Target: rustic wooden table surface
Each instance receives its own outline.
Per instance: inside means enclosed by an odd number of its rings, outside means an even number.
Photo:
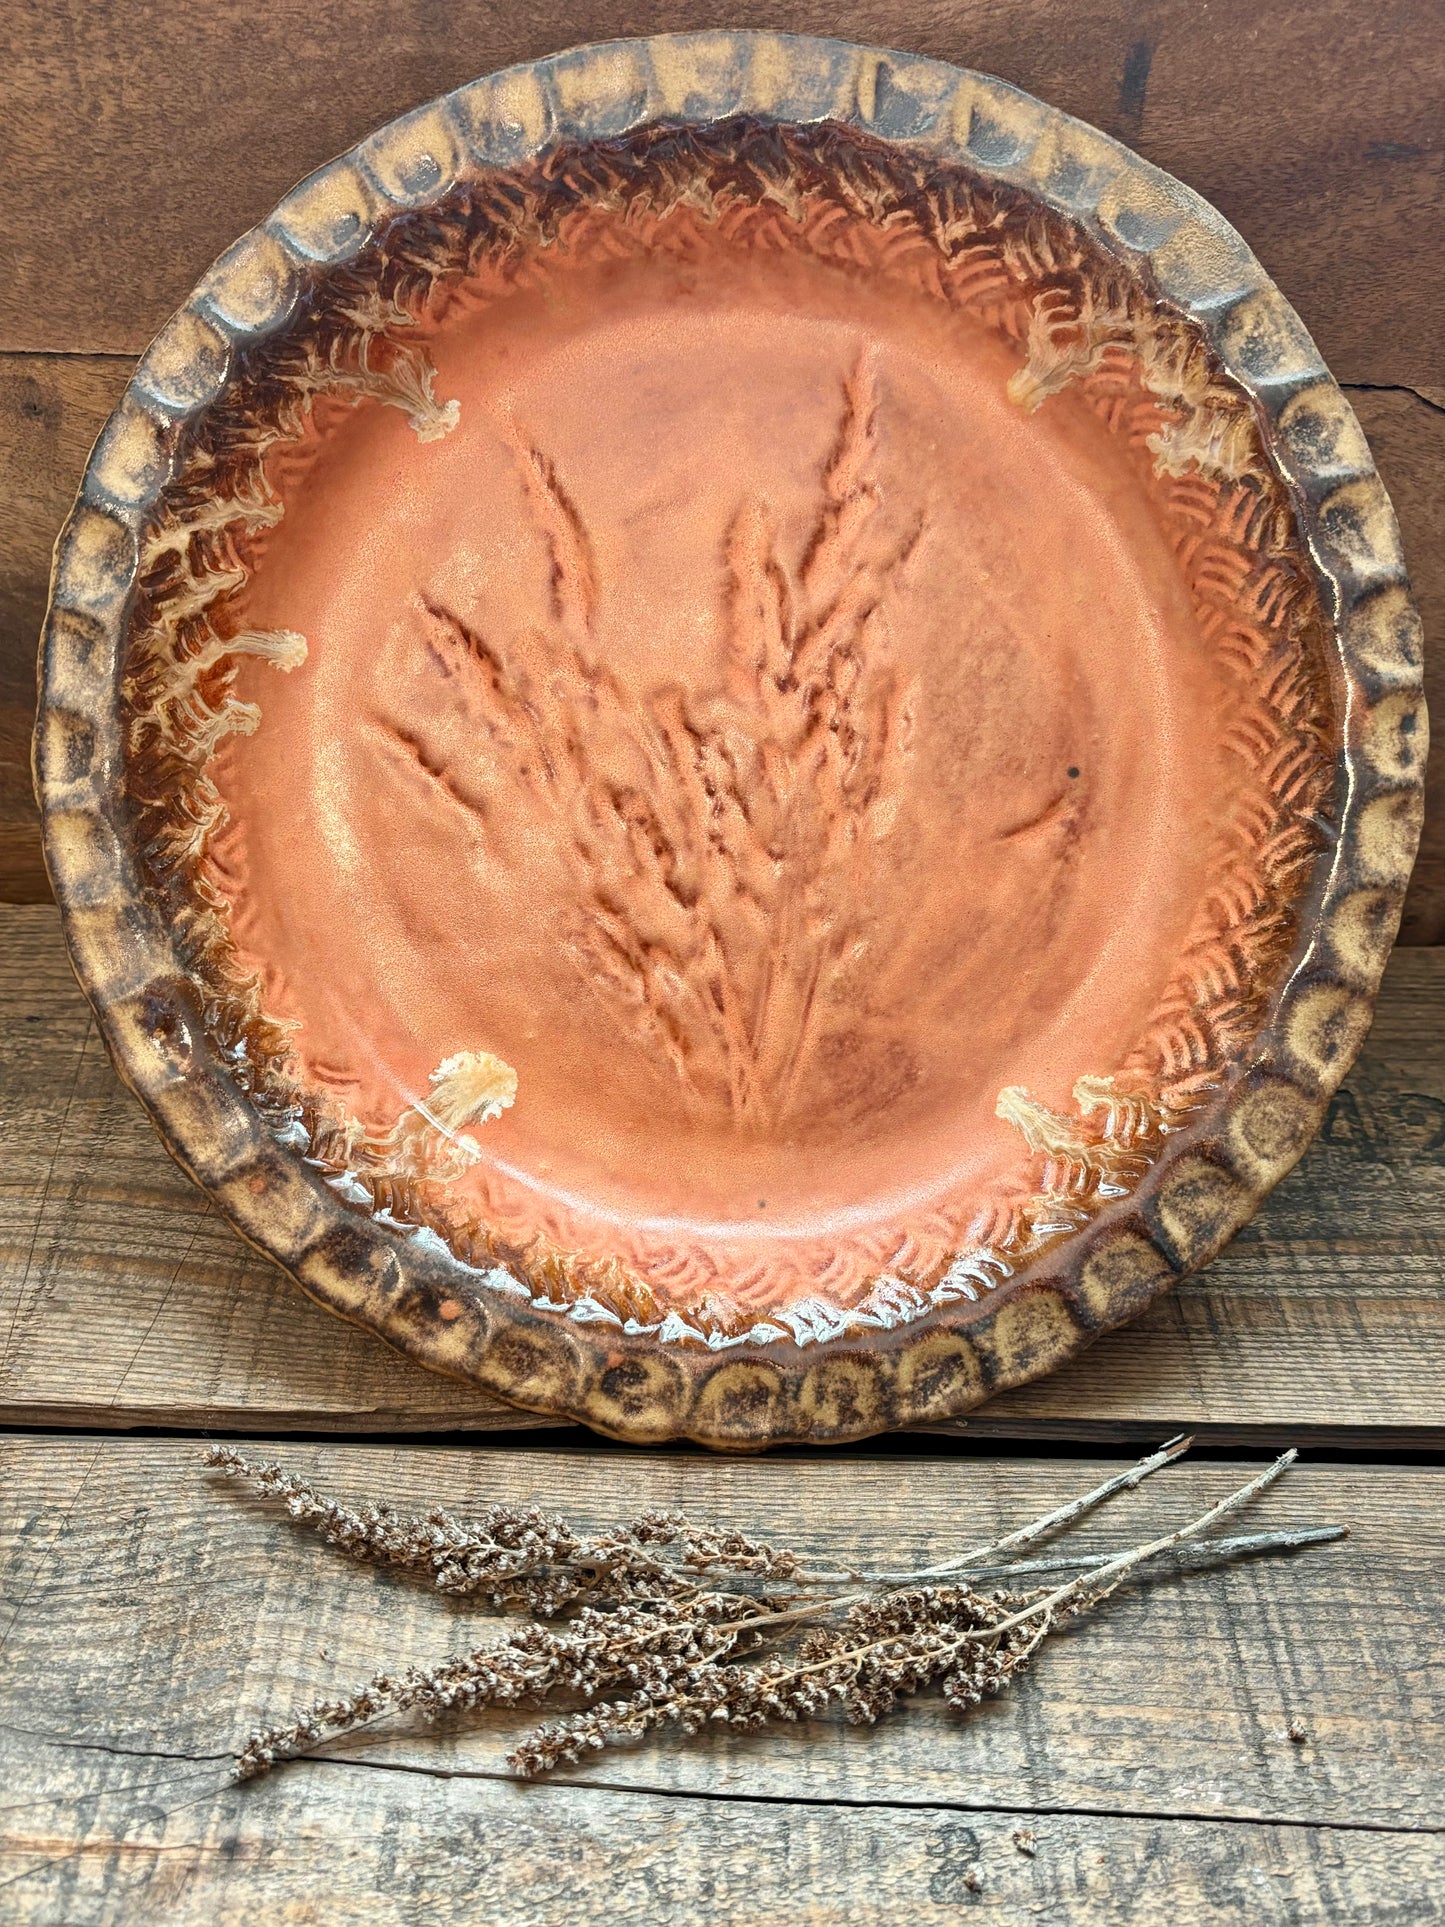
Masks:
[[[763,1922],[1122,1921],[1421,1922],[1445,1917],[1445,946],[1445,786],[1445,752],[1432,757],[1426,843],[1374,1031],[1314,1150],[1208,1274],[1056,1376],[931,1435],[757,1461],[632,1451],[539,1423],[417,1369],[311,1306],[206,1210],[118,1085],[66,962],[44,874],[27,767],[35,653],[51,546],[92,440],[148,339],[215,254],[303,174],[399,111],[494,67],[586,40],[714,23],[692,0],[317,4],[0,0],[4,265],[0,288],[0,1443],[0,1919],[30,1922]],[[625,1751],[538,1787],[509,1780],[500,1723],[367,1737],[244,1789],[226,1785],[227,1754],[250,1727],[392,1660],[441,1656],[466,1634],[445,1602],[354,1565],[207,1485],[198,1441],[236,1435],[344,1493],[464,1507],[532,1498],[601,1524],[648,1505],[679,1506],[785,1537],[835,1564],[901,1559],[1022,1519],[1181,1428],[1198,1435],[1197,1456],[1131,1496],[1109,1529],[1149,1531],[1209,1503],[1278,1441],[1305,1447],[1305,1464],[1257,1508],[1259,1523],[1342,1519],[1355,1529],[1342,1547],[1138,1587],[1045,1655],[1036,1676],[965,1723],[926,1702],[870,1733],[838,1726]],[[997,73],[1120,136],[1206,194],[1240,227],[1304,318],[1361,416],[1400,517],[1428,635],[1445,635],[1445,340],[1440,320],[1445,21],[1431,0],[934,0],[870,0],[845,15],[803,0],[763,9],[739,0],[727,19],[897,44]]]

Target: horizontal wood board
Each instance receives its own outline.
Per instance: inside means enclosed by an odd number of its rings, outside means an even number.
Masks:
[[[1306,1161],[1208,1275],[1053,1378],[994,1402],[946,1440],[757,1462],[603,1449],[580,1433],[483,1441],[535,1421],[422,1371],[316,1309],[207,1210],[116,1081],[66,964],[52,909],[0,910],[0,1420],[91,1430],[0,1440],[0,1918],[30,1923],[474,1922],[523,1927],[592,1921],[859,1923],[998,1921],[1415,1924],[1445,1917],[1441,1471],[1376,1464],[1302,1468],[1256,1509],[1258,1524],[1346,1520],[1344,1546],[1137,1587],[1049,1647],[1034,1677],[966,1723],[925,1702],[869,1733],[839,1727],[617,1753],[556,1785],[517,1786],[502,1765],[511,1722],[369,1736],[244,1790],[227,1785],[225,1756],[249,1725],[397,1659],[430,1659],[478,1638],[477,1620],[393,1577],[354,1566],[205,1474],[191,1441],[123,1439],[99,1427],[478,1434],[467,1450],[282,1442],[275,1453],[345,1494],[469,1508],[530,1496],[598,1526],[648,1505],[684,1505],[845,1561],[924,1556],[1016,1521],[1101,1476],[1103,1465],[989,1455],[990,1438],[1156,1439],[1187,1424],[1206,1438],[1439,1448],[1445,1426],[1445,950],[1396,954],[1367,1051]],[[51,549],[94,437],[148,339],[216,254],[306,172],[404,109],[499,65],[588,40],[716,23],[701,6],[360,0],[344,12],[215,0],[193,9],[8,0],[0,160],[7,186],[0,356],[0,905],[48,898],[27,765],[36,650]],[[1324,0],[1310,7],[965,0],[921,11],[878,0],[846,20],[796,0],[780,15],[741,1],[728,23],[848,34],[990,70],[1107,129],[1203,192],[1240,228],[1303,317],[1358,411],[1399,514],[1429,643],[1445,633],[1445,372],[1438,217],[1445,161],[1445,17],[1413,0]],[[1087,1529],[1096,1546],[1174,1523],[1242,1478],[1245,1467],[1186,1461]],[[1427,776],[1427,826],[1401,939],[1445,944],[1445,730]],[[1427,685],[1445,714],[1445,652],[1427,655]]]
[[[525,10],[466,0],[440,10],[422,0],[362,0],[344,11],[219,0],[186,10],[147,0],[124,7],[11,0],[7,8],[7,105],[0,142],[14,254],[0,289],[0,349],[138,352],[212,259],[306,174],[406,109],[504,65],[593,40],[718,26],[718,12],[696,0],[542,0]],[[823,34],[915,51],[995,74],[1119,137],[1209,198],[1244,234],[1310,327],[1338,378],[1445,389],[1445,356],[1438,326],[1437,214],[1445,155],[1445,24],[1415,0],[1330,0],[1261,12],[1252,0],[1215,0],[1204,20],[1191,0],[1076,6],[1068,0],[959,0],[922,10],[898,0],[870,0],[847,13],[807,0],[783,8],[736,0],[726,25]]]
[[[12,1422],[371,1431],[492,1429],[540,1422],[462,1385],[423,1371],[318,1308],[237,1237],[166,1155],[139,1104],[120,1086],[68,966],[53,909],[0,906],[0,1415]],[[1187,1425],[1252,1439],[1348,1438],[1374,1447],[1445,1442],[1445,1026],[1445,950],[1396,951],[1371,1037],[1317,1144],[1212,1269],[1054,1375],[994,1401],[966,1421],[970,1435],[1136,1438]]]
[[[8,111],[0,126],[11,238],[0,293],[0,488],[13,510],[0,536],[0,898],[30,902],[48,895],[24,761],[48,555],[91,441],[145,344],[215,256],[305,174],[405,109],[498,66],[590,40],[715,24],[705,7],[547,4],[517,13],[472,0],[441,13],[417,0],[354,7],[342,32],[328,10],[256,9],[228,0],[179,13],[152,0],[121,11],[67,4],[9,6]],[[1399,512],[1429,637],[1445,634],[1445,514],[1438,482],[1445,450],[1445,347],[1436,320],[1442,289],[1437,213],[1445,177],[1445,22],[1411,0],[1336,0],[1262,16],[1249,0],[1221,0],[1202,23],[1186,0],[1076,8],[1057,0],[1035,7],[985,0],[924,12],[879,0],[848,19],[848,34],[992,71],[1120,137],[1200,191],[1237,224],[1303,317],[1358,409]],[[1403,934],[1408,942],[1445,942],[1445,745],[1431,761],[1426,839]],[[794,4],[785,17],[742,4],[729,23],[832,33],[840,24],[826,9]],[[1445,669],[1434,669],[1431,691],[1445,697]]]
[[[429,1661],[492,1636],[495,1620],[339,1554],[202,1468],[193,1443],[11,1437],[0,1446],[7,1505],[0,1550],[16,1580],[0,1662],[0,1911],[13,1920],[465,1919],[524,1923],[582,1919],[943,1921],[976,1904],[1000,1918],[1103,1922],[1169,1916],[1182,1921],[1424,1921],[1442,1898],[1445,1677],[1438,1665],[1444,1542],[1439,1471],[1301,1466],[1250,1510],[1251,1526],[1348,1521],[1352,1538],[1321,1549],[1142,1583],[1048,1644],[1031,1676],[965,1720],[926,1696],[868,1731],[835,1723],[618,1750],[539,1787],[512,1783],[503,1759],[522,1716],[492,1715],[350,1737],[250,1788],[225,1786],[227,1757],[250,1728],[388,1665]],[[477,1510],[497,1496],[538,1502],[594,1527],[654,1505],[722,1519],[836,1564],[925,1561],[1024,1521],[1112,1469],[1090,1460],[734,1460],[630,1454],[599,1463],[589,1451],[276,1446],[286,1466],[347,1497]],[[1184,1461],[1094,1516],[1080,1546],[1125,1545],[1181,1522],[1247,1478],[1250,1465]],[[1032,1858],[1012,1841],[1023,1827],[1036,1836]]]
[[[1441,1850],[1438,1839],[1387,1832],[1069,1815],[918,1810],[517,1787],[488,1780],[303,1764],[276,1788],[193,1794],[185,1771],[67,1752],[52,1764],[54,1795],[12,1825],[0,1872],[0,1897],[16,1927],[74,1927],[91,1922],[168,1927],[254,1927],[263,1920],[314,1927],[407,1921],[513,1927],[570,1927],[609,1920],[700,1927],[785,1923],[797,1927],[953,1927],[960,1919],[1107,1927],[1167,1919],[1173,1927],[1294,1927],[1303,1922],[1355,1927],[1418,1927],[1433,1919]]]

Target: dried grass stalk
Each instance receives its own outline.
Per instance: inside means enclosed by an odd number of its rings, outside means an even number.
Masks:
[[[1113,1554],[1003,1562],[1177,1459],[1191,1442],[1180,1437],[1089,1492],[1010,1534],[927,1569],[864,1575],[810,1569],[796,1552],[675,1514],[647,1512],[626,1526],[591,1537],[536,1507],[499,1504],[467,1522],[440,1508],[411,1517],[374,1504],[344,1506],[273,1464],[255,1465],[230,1446],[211,1447],[206,1463],[247,1483],[346,1552],[427,1576],[438,1589],[561,1622],[553,1627],[534,1622],[429,1667],[379,1673],[351,1695],[325,1700],[248,1739],[235,1764],[242,1780],[382,1716],[417,1711],[425,1720],[490,1707],[538,1707],[558,1697],[587,1702],[537,1726],[516,1745],[508,1761],[520,1775],[537,1775],[670,1726],[691,1735],[716,1722],[751,1731],[773,1722],[811,1720],[837,1709],[851,1723],[872,1723],[906,1697],[932,1686],[959,1712],[1004,1689],[1057,1628],[1093,1609],[1150,1560],[1181,1565],[1180,1552],[1272,1484],[1296,1459],[1292,1450],[1226,1498],[1170,1533]],[[1206,1541],[1196,1549],[1211,1560],[1312,1545],[1345,1536],[1346,1527],[1326,1525]],[[978,1588],[984,1576],[1013,1580],[1072,1567],[1076,1577],[1044,1589]]]

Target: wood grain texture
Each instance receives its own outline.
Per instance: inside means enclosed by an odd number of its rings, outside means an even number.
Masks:
[[[503,1759],[519,1715],[357,1735],[244,1790],[223,1787],[228,1754],[251,1726],[392,1663],[428,1661],[486,1638],[495,1621],[340,1555],[201,1469],[195,1445],[158,1441],[9,1439],[0,1458],[10,1503],[0,1547],[16,1600],[0,1662],[4,1915],[20,1921],[481,1918],[493,1923],[594,1919],[943,1921],[975,1903],[1006,1919],[1123,1920],[1421,1921],[1444,1892],[1438,1790],[1445,1766],[1439,1474],[1395,1469],[1298,1468],[1250,1512],[1257,1525],[1349,1520],[1352,1539],[1318,1551],[1141,1584],[1051,1643],[1028,1679],[966,1720],[926,1696],[869,1731],[832,1722],[749,1737],[723,1733],[613,1753],[539,1787],[510,1783]],[[476,1510],[496,1496],[541,1502],[595,1527],[650,1505],[687,1508],[787,1541],[832,1564],[922,1558],[1018,1523],[1105,1474],[1081,1461],[775,1461],[614,1454],[604,1480],[587,1452],[274,1447],[287,1466],[344,1495]],[[1191,1515],[1243,1480],[1244,1467],[1184,1462],[1095,1516],[1088,1544],[1126,1543]],[[1037,1834],[1033,1860],[1012,1846],[1018,1826]]]
[[[39,906],[0,909],[0,1415],[27,1422],[120,1426],[160,1424],[365,1431],[483,1429],[539,1423],[467,1387],[426,1373],[321,1311],[233,1234],[165,1155],[135,1100],[119,1086],[64,957],[55,911]],[[968,1436],[1149,1437],[1187,1424],[1254,1439],[1349,1437],[1364,1444],[1439,1443],[1445,1436],[1445,1051],[1438,1015],[1445,988],[1445,950],[1397,951],[1365,1055],[1333,1107],[1320,1142],[1210,1271],[1055,1375],[996,1400],[966,1422]]]
[[[387,1430],[419,1423],[423,1428],[539,1424],[483,1393],[421,1371],[369,1336],[318,1309],[232,1231],[167,1155],[139,1103],[119,1083],[63,951],[54,909],[0,909],[0,1145],[3,1276],[0,1317],[6,1363],[0,1370],[0,1411],[71,1423],[128,1424],[175,1421],[221,1424],[253,1406],[274,1424],[312,1423]],[[36,1377],[24,1360],[50,1354]],[[53,1329],[59,1348],[40,1334]]]
[[[11,238],[0,293],[0,349],[30,351],[0,364],[0,488],[12,511],[0,540],[0,901],[48,899],[27,764],[35,652],[52,544],[94,435],[124,383],[126,367],[84,351],[138,352],[220,249],[266,213],[294,180],[407,107],[492,68],[581,41],[713,24],[707,9],[677,1],[628,9],[599,0],[520,13],[477,0],[440,12],[419,0],[353,8],[342,29],[328,10],[262,9],[227,0],[178,14],[154,0],[132,9],[11,2],[6,8],[9,111],[0,123]],[[1440,294],[1436,220],[1445,147],[1445,26],[1414,0],[1341,0],[1262,18],[1249,0],[1224,0],[1203,33],[1187,0],[1161,0],[1142,11],[1119,0],[1080,12],[1061,1],[956,0],[923,16],[893,0],[876,0],[846,24],[853,37],[908,47],[998,73],[1121,137],[1204,193],[1242,228],[1353,394],[1399,512],[1429,637],[1445,622],[1445,551],[1437,477],[1445,454],[1445,352],[1434,320]],[[1402,933],[1407,943],[1445,942],[1445,739],[1430,760],[1426,838]],[[834,32],[836,16],[796,0],[783,17],[743,4],[733,22]],[[1445,713],[1445,651],[1430,658],[1429,691]]]
[[[1258,1523],[1344,1519],[1356,1532],[1341,1548],[1140,1587],[1050,1646],[1035,1677],[967,1724],[926,1702],[879,1728],[657,1745],[536,1788],[503,1777],[509,1724],[365,1737],[245,1790],[226,1785],[226,1754],[248,1726],[394,1659],[431,1659],[478,1636],[450,1604],[345,1561],[233,1492],[211,1490],[192,1445],[88,1435],[0,1444],[0,1917],[27,1922],[565,1922],[953,1922],[975,1907],[999,1920],[1398,1923],[1444,1918],[1441,1473],[1379,1466],[1306,1469],[1267,1496]],[[952,1457],[719,1460],[696,1454],[281,1445],[278,1456],[345,1493],[468,1507],[531,1496],[599,1525],[646,1505],[686,1505],[846,1560],[933,1552],[1027,1515],[1099,1475],[1094,1465],[986,1459],[967,1443],[994,1434],[1159,1437],[1182,1422],[1227,1435],[1438,1444],[1445,1438],[1445,951],[1395,957],[1372,1039],[1314,1151],[1211,1273],[1053,1378],[984,1408]],[[588,39],[714,23],[699,4],[497,7],[494,0],[365,0],[346,11],[211,0],[199,9],[6,3],[6,267],[0,303],[0,904],[48,898],[27,765],[35,654],[52,546],[89,449],[139,350],[214,255],[305,172],[408,106],[493,67]],[[1243,230],[1349,389],[1398,510],[1429,640],[1445,636],[1445,352],[1439,330],[1438,210],[1445,143],[1445,21],[1415,0],[1335,0],[1263,14],[1248,0],[1136,4],[957,0],[922,12],[875,0],[840,29],[997,72],[1110,130],[1202,191]],[[530,1427],[533,1419],[422,1371],[316,1309],[209,1212],[116,1081],[65,962],[51,910],[0,911],[0,1411],[18,1422],[390,1432]],[[1178,1519],[1238,1481],[1234,1468],[1189,1463],[1122,1503],[1109,1525],[1126,1537]],[[1403,939],[1445,943],[1445,730]],[[729,22],[839,32],[837,13],[796,0],[780,15],[741,0]],[[1445,651],[1426,672],[1445,715]]]
[[[0,143],[15,248],[0,296],[0,348],[138,351],[218,252],[266,213],[297,179],[405,109],[490,70],[583,42],[717,25],[716,11],[695,0],[545,0],[524,11],[473,0],[440,10],[422,0],[374,0],[349,8],[254,7],[232,0],[181,10],[150,0],[129,7],[10,0],[6,112]],[[922,11],[896,0],[870,0],[846,16],[810,0],[779,8],[738,0],[726,24],[829,34],[902,47],[992,72],[1121,137],[1204,194],[1239,226],[1315,334],[1338,378],[1428,385],[1443,382],[1433,230],[1445,149],[1445,28],[1418,0],[1338,0],[1261,15],[1251,0],[1218,0],[1204,30],[1190,0],[1156,0],[1146,8],[1109,0],[1082,10],[1062,0],[957,0]]]
[[[195,1794],[186,1770],[63,1752],[33,1815],[10,1820],[0,1853],[0,1894],[12,1923],[253,1927],[262,1920],[327,1927],[421,1919],[431,1927],[484,1920],[487,1927],[568,1927],[603,1920],[699,1927],[746,1922],[749,1927],[949,1927],[961,1919],[1107,1927],[1166,1917],[1177,1927],[1331,1923],[1344,1927],[1420,1927],[1438,1884],[1439,1839],[1386,1832],[1069,1815],[876,1808],[531,1788],[337,1765],[302,1765],[276,1788]],[[1024,1829],[1037,1843],[1030,1858],[1014,1842]]]
[[[41,852],[39,821],[30,774],[30,740],[35,711],[37,647],[46,604],[53,544],[71,505],[91,446],[128,380],[133,365],[129,358],[0,355],[0,498],[6,509],[0,528],[0,901],[41,901],[51,897]]]

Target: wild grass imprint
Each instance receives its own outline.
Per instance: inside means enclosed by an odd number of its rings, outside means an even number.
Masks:
[[[204,418],[146,534],[123,687],[127,794],[136,811],[148,881],[175,927],[177,957],[205,990],[209,1042],[274,1131],[309,1157],[349,1201],[435,1235],[494,1287],[570,1317],[715,1347],[890,1327],[995,1289],[1133,1185],[1195,1108],[1213,1101],[1261,1029],[1297,938],[1300,893],[1331,837],[1336,735],[1323,664],[1329,633],[1289,501],[1248,400],[1199,334],[1070,223],[1005,192],[829,129],[769,129],[674,131],[477,185],[459,207],[390,228],[376,256],[331,274],[324,297],[237,377]],[[269,449],[307,437],[317,397],[398,408],[426,441],[456,425],[415,327],[455,288],[545,285],[557,263],[717,247],[806,256],[976,316],[1017,354],[1009,399],[1030,413],[1067,387],[1122,449],[1155,501],[1200,629],[1225,678],[1231,802],[1210,857],[1208,886],[1159,1005],[1123,1064],[1076,1080],[1068,1113],[1013,1085],[995,1100],[1028,1156],[963,1227],[950,1212],[852,1237],[825,1274],[778,1268],[766,1321],[750,1288],[702,1244],[590,1259],[571,1249],[565,1224],[537,1220],[534,1195],[490,1190],[483,1215],[451,1184],[482,1155],[468,1135],[517,1093],[511,1068],[481,1049],[446,1059],[422,1100],[387,1128],[366,1127],[305,1078],[289,1022],[265,1009],[262,981],[239,958],[213,847],[229,816],[211,764],[218,745],[261,720],[235,686],[247,658],[290,671],[306,658],[302,636],[251,628],[241,599],[260,543],[284,511],[265,469]],[[518,438],[513,451],[551,560],[551,586],[538,628],[500,646],[439,602],[422,608],[418,673],[466,678],[468,719],[483,739],[483,767],[438,732],[435,700],[371,717],[457,808],[531,822],[534,846],[575,853],[578,917],[565,936],[579,972],[699,1106],[765,1131],[813,1098],[835,1028],[823,1013],[856,1006],[861,986],[888,1008],[891,964],[860,919],[894,825],[915,697],[890,652],[888,612],[921,536],[881,513],[875,474],[878,398],[866,363],[842,379],[836,433],[812,502],[783,522],[766,502],[743,503],[717,537],[727,665],[710,695],[661,688],[643,703],[599,662],[597,573],[587,532],[548,453]]]
[[[575,913],[563,939],[581,979],[646,1048],[668,1064],[692,1103],[751,1129],[775,1129],[800,1103],[844,981],[867,968],[869,879],[896,820],[903,767],[909,757],[916,688],[894,661],[885,609],[924,533],[921,512],[901,531],[883,517],[876,465],[879,406],[877,375],[865,353],[842,380],[837,426],[798,560],[790,560],[777,509],[762,498],[742,502],[719,539],[725,616],[724,675],[705,693],[670,681],[643,698],[623,686],[597,646],[598,574],[588,530],[552,460],[518,430],[511,437],[529,508],[551,555],[550,609],[523,649],[510,652],[439,600],[423,598],[431,659],[445,674],[470,677],[491,770],[506,769],[513,794],[555,826],[579,876]],[[389,728],[451,802],[486,820],[487,805],[418,724]]]

